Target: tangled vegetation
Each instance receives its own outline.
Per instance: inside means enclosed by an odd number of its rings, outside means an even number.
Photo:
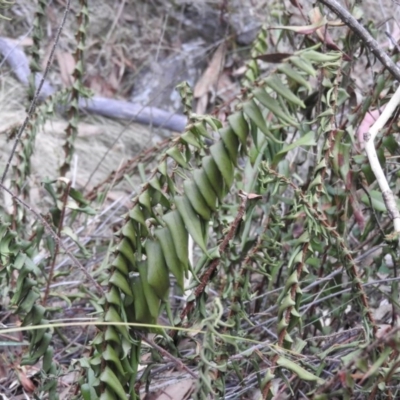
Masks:
[[[290,26],[288,13],[276,3],[272,21],[261,29],[250,50],[240,82],[241,93],[229,102],[218,104],[211,114],[200,115],[193,111],[193,90],[185,83],[178,85],[188,122],[184,131],[128,160],[95,187],[74,186],[70,178],[80,117],[79,101],[91,97],[83,84],[85,47],[90,11],[86,0],[80,0],[75,14],[76,22],[73,81],[71,87],[56,92],[42,101],[39,97],[42,48],[47,2],[38,0],[32,37],[28,108],[25,122],[8,133],[15,146],[3,166],[1,186],[5,201],[0,209],[1,358],[10,369],[0,377],[9,399],[27,391],[37,398],[116,399],[138,399],[146,393],[160,399],[170,386],[176,399],[282,399],[286,398],[391,399],[399,398],[400,336],[397,328],[399,293],[397,272],[399,238],[395,223],[398,202],[390,203],[390,194],[398,195],[400,174],[397,166],[399,125],[397,109],[377,134],[375,162],[368,149],[370,127],[381,114],[395,94],[395,76],[379,64],[367,43],[331,17],[323,6],[311,10],[311,25]],[[39,128],[61,110],[67,122],[63,147],[65,158],[51,179],[42,178],[42,203],[31,205],[31,161]],[[129,205],[113,209],[107,195],[121,183],[141,181]],[[356,77],[363,59],[369,60],[362,73],[371,76],[371,84],[360,88]],[[376,177],[376,159],[392,193],[382,192],[380,177]],[[387,45],[387,54],[394,63],[398,61],[398,47]],[[28,367],[36,368],[33,378],[27,376]],[[227,44],[235,51],[234,39],[226,38]],[[372,23],[368,28],[369,36],[377,33]],[[10,385],[17,376],[20,384]]]

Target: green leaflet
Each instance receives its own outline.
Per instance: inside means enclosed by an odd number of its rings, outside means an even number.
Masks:
[[[228,192],[233,182],[234,172],[233,165],[231,161],[228,153],[221,140],[210,147],[210,152],[225,182]]]
[[[85,247],[80,242],[78,237],[74,231],[68,226],[64,226],[62,230],[62,234],[67,236],[72,240],[73,240],[76,245],[78,246],[85,258],[89,258],[91,256],[90,255]]]
[[[82,384],[80,388],[83,399],[84,400],[98,400],[98,397],[94,390],[93,386],[90,385],[86,383],[84,384]]]
[[[166,228],[159,229],[155,231],[155,235],[159,241],[169,270],[173,275],[176,279],[179,287],[184,291],[184,275],[186,271],[182,262],[178,258],[171,233],[168,227],[164,227]]]
[[[152,206],[154,206],[158,204],[161,204],[169,209],[170,205],[168,198],[162,188],[163,183],[161,182],[165,180],[162,176],[161,178],[154,176],[149,182],[149,187],[148,189],[150,194]]]
[[[108,326],[106,329],[105,335],[104,337],[107,342],[110,341],[112,341],[118,344],[119,344],[121,340],[113,326]]]
[[[363,375],[363,380],[366,380],[368,377],[376,375],[380,376],[380,371],[379,371],[382,365],[390,359],[390,355],[393,351],[391,347],[388,347],[384,348],[378,359],[370,366],[369,366],[368,370],[364,376]]]
[[[219,131],[220,135],[225,147],[227,150],[229,154],[231,162],[236,166],[237,166],[237,159],[238,155],[239,141],[237,136],[234,131],[231,127],[227,127],[223,128]]]
[[[119,380],[112,370],[107,366],[106,366],[104,370],[100,376],[100,381],[101,381],[107,384],[118,396],[121,400],[126,400],[126,395],[124,390]]]
[[[276,75],[272,75],[267,78],[266,78],[264,82],[272,89],[277,93],[287,100],[295,105],[305,108],[305,105],[301,99],[300,99],[292,92],[290,90],[287,86],[283,84],[279,77],[276,76]]]
[[[128,260],[133,264],[134,264],[134,253],[135,249],[133,248],[132,247],[130,242],[128,238],[124,237],[118,246],[118,251]]]
[[[315,134],[312,130],[306,134],[298,139],[297,141],[286,146],[280,151],[276,154],[273,160],[273,164],[275,165],[283,158],[286,153],[298,147],[303,146],[314,146],[317,144],[315,140]]]
[[[115,397],[115,395],[113,391],[106,387],[102,394],[101,393],[100,400],[116,400]]]
[[[181,216],[186,228],[193,239],[206,254],[207,252],[206,246],[203,234],[203,223],[198,217],[192,207],[189,200],[186,196],[176,196],[174,200],[177,208]]]
[[[224,181],[221,173],[218,168],[217,164],[211,156],[205,156],[202,161],[202,165],[207,177],[213,188],[220,202],[222,201],[225,196]]]
[[[264,106],[271,111],[274,116],[279,119],[286,124],[297,127],[298,125],[297,121],[292,118],[291,116],[286,114],[279,106],[277,100],[273,98],[267,93],[265,89],[259,88],[253,92],[257,100]]]
[[[125,375],[125,372],[120,361],[120,357],[118,356],[116,352],[110,344],[107,344],[106,350],[102,354],[104,359],[107,361],[111,361],[115,366],[119,373],[123,376]]]
[[[160,243],[151,239],[147,239],[145,245],[146,254],[147,258],[147,279],[149,284],[154,290],[154,291],[161,300],[166,301],[168,300],[168,293],[170,285],[168,271],[165,261],[163,252]]]
[[[164,223],[165,222],[171,234],[173,241],[176,253],[179,259],[184,267],[185,271],[188,271],[188,234],[185,227],[184,222],[178,210],[174,210],[163,216]]]
[[[119,308],[123,302],[121,298],[121,294],[117,287],[115,286],[111,286],[110,290],[105,295],[105,297],[106,299],[109,304],[113,304],[117,306],[117,308]]]
[[[112,266],[116,268],[123,274],[127,275],[129,271],[128,268],[127,262],[122,254],[118,254],[117,256],[112,263]]]
[[[309,91],[311,91],[311,86],[307,80],[298,72],[292,68],[286,63],[278,67],[279,72],[284,74],[300,85],[304,87]]]
[[[180,151],[177,146],[174,146],[165,153],[172,158],[181,166],[186,169],[189,168],[189,167],[185,159]]]
[[[300,52],[301,56],[301,57],[304,61],[305,59],[312,62],[323,63],[339,61],[342,57],[342,54],[339,52],[334,52],[324,53],[313,50],[307,49]]]
[[[243,104],[243,108],[244,112],[249,118],[256,126],[257,128],[267,136],[270,137],[272,136],[267,126],[266,127],[265,119],[260,110],[260,109],[254,100],[250,100]]]
[[[32,289],[28,293],[18,307],[16,313],[20,313],[21,311],[25,313],[29,313],[37,299],[41,296],[40,295],[37,291]]]
[[[122,320],[119,314],[116,310],[114,306],[110,306],[105,316],[105,322],[122,322]],[[129,335],[126,326],[121,325],[117,325],[116,328],[121,333],[123,337],[129,340]]]
[[[168,175],[167,169],[168,171],[167,164],[166,160],[165,160],[159,164],[157,169],[160,174],[165,177]]]
[[[209,115],[202,115],[201,117],[204,122],[210,126],[212,130],[217,131],[222,128],[222,124],[218,118],[213,117]]]
[[[116,269],[113,273],[110,279],[110,283],[111,283],[116,286],[120,289],[127,295],[131,297],[133,296],[131,290],[127,281],[123,275]]]
[[[245,119],[242,112],[236,112],[228,117],[228,121],[234,132],[238,137],[240,141],[244,147],[244,148],[248,147],[246,145],[248,133],[249,131],[248,124]]]
[[[128,220],[123,227],[121,231],[122,235],[128,238],[133,248],[137,247],[136,246],[136,236],[135,227],[132,221],[133,220]]]
[[[309,61],[304,59],[297,56],[294,56],[290,58],[290,62],[295,66],[301,70],[314,77],[316,77],[317,73],[310,62]]]
[[[134,206],[129,212],[129,217],[133,220],[140,224],[141,230],[142,235],[146,235],[148,234],[148,230],[146,225],[145,218],[141,209],[139,205]]]
[[[153,288],[149,285],[147,277],[148,267],[146,261],[142,261],[138,264],[138,268],[142,285],[143,292],[151,315],[155,320],[159,317],[160,300],[156,294]]]
[[[211,211],[206,202],[200,191],[194,182],[190,180],[186,180],[184,183],[184,189],[185,193],[191,204],[193,208],[199,216],[201,216],[205,221],[209,221],[211,217]]]
[[[40,342],[40,344],[30,356],[29,358],[31,358],[36,363],[39,358],[43,356],[43,355],[49,347],[52,337],[51,333],[46,332],[43,336]]]
[[[277,318],[281,318],[285,310],[296,305],[295,301],[292,299],[290,291],[288,291],[286,295],[283,299],[279,306],[278,315],[279,317]],[[284,316],[283,317],[284,319]]]
[[[151,202],[149,192],[149,190],[144,190],[140,195],[138,199],[139,203],[151,214],[152,210],[151,209]]]
[[[277,361],[277,365],[278,365],[287,369],[288,369],[294,373],[301,379],[303,379],[309,381],[317,381],[321,384],[323,384],[324,380],[312,374],[300,366],[298,364],[283,357],[279,357]]]
[[[143,283],[140,277],[134,277],[132,281],[133,304],[134,308],[135,321],[142,323],[153,323],[154,319],[151,315],[144,292],[143,287]]]
[[[22,326],[35,325],[39,324],[42,319],[43,318],[46,311],[46,310],[43,306],[36,304],[32,308],[31,312],[27,315],[23,321]]]
[[[204,169],[196,169],[193,173],[193,179],[205,200],[212,211],[216,211],[217,207],[216,206],[217,196],[208,178]]]
[[[32,349],[36,346],[37,346],[39,342],[43,339],[43,337],[46,333],[46,329],[39,329],[32,333],[32,336],[30,342],[30,349]],[[43,324],[49,323],[48,322],[48,321],[44,319],[40,322]]]
[[[370,190],[369,192],[369,196],[367,196],[364,192],[361,197],[361,201],[368,206],[372,205],[373,209],[380,212],[386,213],[387,209],[384,201],[381,192],[376,190]],[[400,204],[400,201],[396,201],[397,205],[398,208]],[[371,202],[370,204],[370,200],[371,198]]]
[[[203,122],[197,122],[191,129],[192,132],[198,134],[196,135],[202,136],[207,138],[212,139],[212,137],[205,126]]]
[[[180,139],[184,141],[184,142],[193,146],[200,149],[202,147],[200,142],[199,141],[197,136],[195,136],[197,135],[191,132],[193,131],[187,131],[181,135]]]

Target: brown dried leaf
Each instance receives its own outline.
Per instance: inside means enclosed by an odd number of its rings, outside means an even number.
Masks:
[[[222,99],[222,101],[227,102],[229,101],[238,94],[240,90],[231,80],[229,76],[226,72],[223,72],[218,80],[217,84],[216,93],[218,97]]]
[[[306,25],[302,26],[297,26],[281,25],[272,27],[271,29],[279,29],[293,31],[299,34],[309,35],[317,31],[320,27],[325,25],[327,21],[322,21],[322,23]]]
[[[30,378],[28,378],[28,377],[23,370],[16,369],[18,370],[16,370],[18,378],[18,379],[24,390],[30,393],[32,393],[36,388],[36,387]]]
[[[74,58],[69,52],[56,51],[56,57],[60,70],[61,79],[64,86],[64,87],[68,87],[72,85],[72,75],[76,65]]]
[[[116,76],[121,74],[120,73],[118,70],[121,70],[116,66],[114,66],[114,67],[111,72],[111,73],[108,78],[108,82],[112,88],[116,91],[117,91],[120,83],[120,79]],[[122,73],[123,75],[123,72]]]
[[[320,40],[327,45],[328,49],[337,51],[341,51],[340,49],[333,40],[326,28],[328,23],[326,19],[321,13],[318,7],[316,7],[311,10],[309,14],[310,20],[313,24],[321,26],[315,32]],[[345,61],[349,61],[352,59],[347,54],[343,53]]]
[[[184,400],[188,399],[193,390],[194,386],[194,381],[191,379],[186,379],[178,382],[165,388],[162,392],[156,399],[159,400],[172,400],[170,399],[179,400]]]
[[[234,77],[238,77],[243,75],[245,74],[247,70],[247,66],[245,65],[242,66],[234,70],[231,75]]]
[[[198,99],[196,107],[196,113],[199,114],[203,114],[207,111],[206,110],[208,103],[208,93],[205,93]]]
[[[248,199],[251,200],[258,199],[256,200],[261,199],[262,199],[262,195],[258,195],[254,193],[249,193],[248,195]]]
[[[116,82],[112,79],[111,78],[111,83],[109,80],[105,80],[102,76],[98,75],[93,75],[95,76],[89,76],[86,82],[86,83],[93,92],[99,95],[107,97],[114,97],[116,91],[113,85]]]
[[[297,8],[302,9],[303,9],[303,6],[297,1],[299,0],[290,0],[290,3]]]
[[[273,53],[271,54],[266,54],[255,57],[257,59],[259,59],[265,62],[274,63],[280,63],[284,61],[288,58],[292,56],[294,54],[288,53]]]
[[[225,43],[221,43],[221,44],[216,51],[213,56],[210,62],[208,67],[200,78],[196,85],[194,89],[194,97],[199,98],[208,93],[211,89],[217,82],[223,67],[225,56],[226,51],[226,47]]]

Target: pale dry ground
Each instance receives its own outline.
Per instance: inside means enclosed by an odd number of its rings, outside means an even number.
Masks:
[[[141,148],[152,143],[152,134],[150,128],[139,124],[125,124],[103,118],[83,117],[78,127],[78,136],[75,144],[76,154],[74,161],[76,176],[70,175],[74,179],[79,187],[84,185],[103,156],[112,145],[115,139],[124,131],[110,151],[104,161],[100,163],[90,184],[95,184],[104,179],[113,170],[118,169],[121,163],[137,155]],[[66,121],[58,116],[46,122],[44,126],[40,127],[36,137],[35,151],[32,161],[34,178],[38,179],[47,177],[53,179],[58,176],[58,169],[64,158],[64,153],[62,147],[65,137]],[[1,150],[0,167],[4,166],[13,145],[13,140],[8,140],[7,136],[12,126],[21,124],[25,118],[24,97],[25,89],[16,81],[8,76],[7,83],[3,82],[0,92],[0,146]]]

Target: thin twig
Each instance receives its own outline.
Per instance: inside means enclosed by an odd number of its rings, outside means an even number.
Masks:
[[[5,191],[15,200],[21,204],[33,214],[42,224],[53,238],[55,240],[56,244],[60,246],[71,259],[74,263],[85,275],[93,284],[102,295],[104,295],[104,290],[94,279],[79,261],[67,248],[64,244],[61,239],[44,218],[30,206],[24,201],[12,193],[9,189],[4,186],[4,184],[0,183],[0,187]]]
[[[318,0],[325,5],[335,13],[351,30],[357,34],[362,41],[372,52],[400,83],[400,69],[391,59],[382,48],[379,44],[359,22],[341,5],[335,0]]]
[[[48,74],[53,61],[55,50],[57,46],[60,36],[66,21],[67,16],[70,10],[70,4],[71,0],[68,0],[64,11],[63,18],[57,32],[44,73],[41,79],[30,105],[25,119],[19,130],[17,135],[11,152],[4,171],[1,180],[1,184],[5,184],[4,183],[6,177],[17,147],[20,142],[21,137],[29,122],[36,108],[37,103],[39,99],[39,96],[46,78]]]

